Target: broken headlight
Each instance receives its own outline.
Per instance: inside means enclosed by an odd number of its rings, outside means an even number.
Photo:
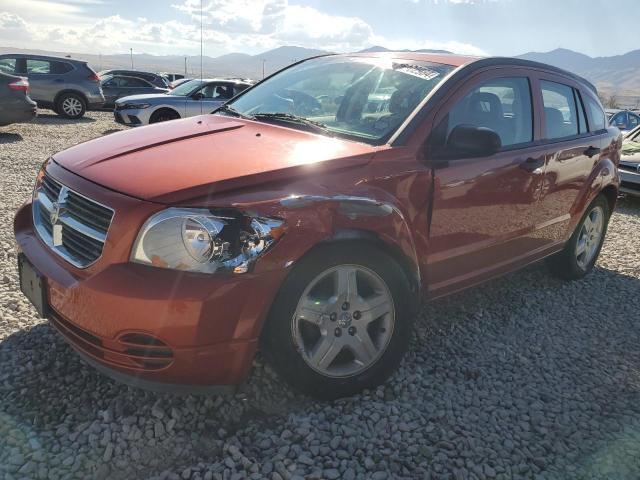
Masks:
[[[169,208],[154,215],[146,221],[139,233],[131,254],[131,261],[163,268],[206,273],[213,273],[219,270],[225,270],[243,274],[249,269],[252,262],[267,250],[283,233],[283,221],[275,218],[246,216],[236,211],[212,212],[205,209],[193,209]]]

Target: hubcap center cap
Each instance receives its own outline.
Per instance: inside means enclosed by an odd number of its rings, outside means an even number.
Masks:
[[[338,324],[341,328],[345,328],[347,327],[351,324],[352,320],[352,316],[350,312],[342,312],[339,316],[338,320]]]

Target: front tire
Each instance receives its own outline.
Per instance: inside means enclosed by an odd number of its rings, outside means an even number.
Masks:
[[[60,96],[56,103],[56,112],[65,118],[72,119],[77,119],[83,117],[86,112],[87,107],[86,102],[82,96],[74,93],[65,93]]]
[[[609,205],[604,195],[599,194],[589,206],[563,250],[549,259],[548,263],[554,275],[565,280],[578,280],[590,273],[596,263],[604,241],[610,216]]]
[[[301,259],[283,284],[270,311],[263,338],[266,355],[280,375],[292,385],[307,394],[322,399],[334,399],[355,394],[364,389],[375,387],[384,382],[397,368],[407,348],[412,330],[412,302],[410,285],[403,270],[395,260],[381,249],[367,244],[346,243],[323,246]]]

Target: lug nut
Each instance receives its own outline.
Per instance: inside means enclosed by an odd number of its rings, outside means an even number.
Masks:
[[[348,330],[349,335],[354,336],[356,332],[356,328],[352,326]]]
[[[337,314],[334,312],[330,314],[330,317],[329,317],[332,322],[335,322],[337,318]]]
[[[350,306],[349,302],[344,302],[342,305],[342,310],[348,310]]]
[[[361,313],[360,311],[356,311],[353,313],[353,317],[355,320],[359,320],[361,317]]]
[[[340,337],[342,333],[342,330],[340,328],[336,328],[334,332],[334,333],[336,337]]]

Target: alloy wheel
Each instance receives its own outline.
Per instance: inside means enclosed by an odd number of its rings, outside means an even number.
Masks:
[[[581,269],[586,270],[596,254],[600,245],[603,233],[604,225],[604,210],[599,206],[595,206],[585,218],[579,233],[576,245],[575,252],[577,263]]]
[[[79,115],[82,111],[82,104],[80,100],[74,97],[68,97],[63,100],[62,105],[62,109],[65,114],[71,117],[75,117]]]
[[[392,296],[386,284],[379,275],[367,268],[359,265],[341,265],[326,270],[315,277],[307,287],[299,301],[292,320],[292,332],[294,343],[305,362],[313,369],[324,376],[333,377],[349,377],[359,374],[375,363],[383,354],[392,336],[395,319],[395,311]]]

